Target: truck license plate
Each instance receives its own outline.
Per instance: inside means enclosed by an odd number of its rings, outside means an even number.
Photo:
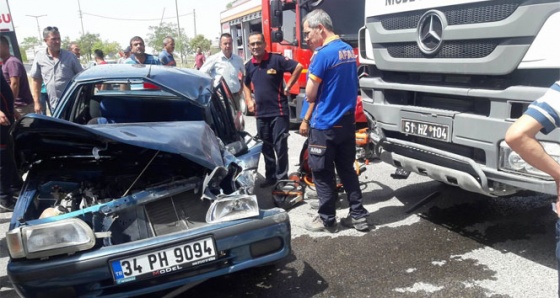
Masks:
[[[171,247],[123,259],[110,261],[110,267],[112,271],[115,282],[119,284],[151,278],[163,275],[168,273],[180,271],[186,268],[212,261],[216,259],[216,251],[214,242],[211,236],[202,239]]]
[[[401,132],[406,134],[424,137],[449,142],[450,135],[449,134],[449,125],[443,125],[427,122],[418,121],[414,120],[402,119]]]

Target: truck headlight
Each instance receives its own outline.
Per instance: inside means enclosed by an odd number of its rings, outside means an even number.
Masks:
[[[535,176],[539,178],[552,179],[549,175],[535,168],[522,159],[521,156],[514,151],[509,147],[505,141],[500,142],[500,169],[503,170],[513,171]],[[560,144],[556,143],[548,142],[540,142],[544,149],[556,162],[560,162]]]
[[[95,244],[95,235],[92,229],[82,220],[75,218],[71,218],[32,226],[21,226],[6,233],[6,237],[9,251],[12,258],[29,258],[27,259],[41,258],[63,254],[71,254],[92,248]]]
[[[222,197],[213,201],[206,215],[206,222],[211,223],[234,220],[252,217],[259,215],[259,211],[257,199],[256,195],[240,195],[236,194],[236,195]]]

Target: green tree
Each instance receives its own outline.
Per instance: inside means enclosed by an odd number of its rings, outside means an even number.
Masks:
[[[211,42],[210,40],[205,38],[203,35],[199,34],[190,40],[189,44],[191,49],[195,50],[198,47],[200,47],[202,51],[206,51],[210,50],[211,46]]]
[[[81,53],[83,57],[85,57],[86,61],[92,60],[94,47],[98,42],[102,44],[102,42],[99,34],[93,34],[88,32],[84,35],[81,36],[77,41],[81,49]]]
[[[43,43],[36,37],[25,37],[22,42],[20,42],[19,46],[21,50],[26,51],[26,50],[34,48],[41,45]]]
[[[152,48],[157,52],[161,51],[163,48],[163,39],[167,36],[172,36],[175,40],[175,52],[179,54],[182,63],[184,60],[185,55],[189,50],[189,39],[185,33],[184,29],[181,29],[180,37],[177,31],[177,25],[174,23],[163,23],[159,26],[150,26],[147,28],[151,31],[147,34],[146,45]]]

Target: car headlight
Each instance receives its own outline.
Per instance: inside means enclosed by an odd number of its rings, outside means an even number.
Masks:
[[[518,172],[538,177],[539,178],[552,179],[549,175],[535,168],[522,159],[521,156],[510,148],[504,140],[500,144],[500,169]],[[556,162],[560,162],[560,144],[556,143],[548,142],[540,142],[544,149]]]
[[[95,244],[95,235],[92,229],[82,220],[75,218],[71,218],[32,226],[21,226],[6,233],[6,237],[9,251],[12,258],[29,258],[27,259],[41,258],[63,254],[71,254],[92,248]]]
[[[235,195],[227,196],[219,198],[213,201],[206,215],[206,222],[211,223],[234,220],[252,217],[259,215],[259,211],[257,199],[256,195],[241,195],[237,194]]]

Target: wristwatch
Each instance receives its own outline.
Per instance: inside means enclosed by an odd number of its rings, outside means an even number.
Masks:
[[[304,118],[303,117],[302,121],[308,124],[309,124],[309,120]]]

